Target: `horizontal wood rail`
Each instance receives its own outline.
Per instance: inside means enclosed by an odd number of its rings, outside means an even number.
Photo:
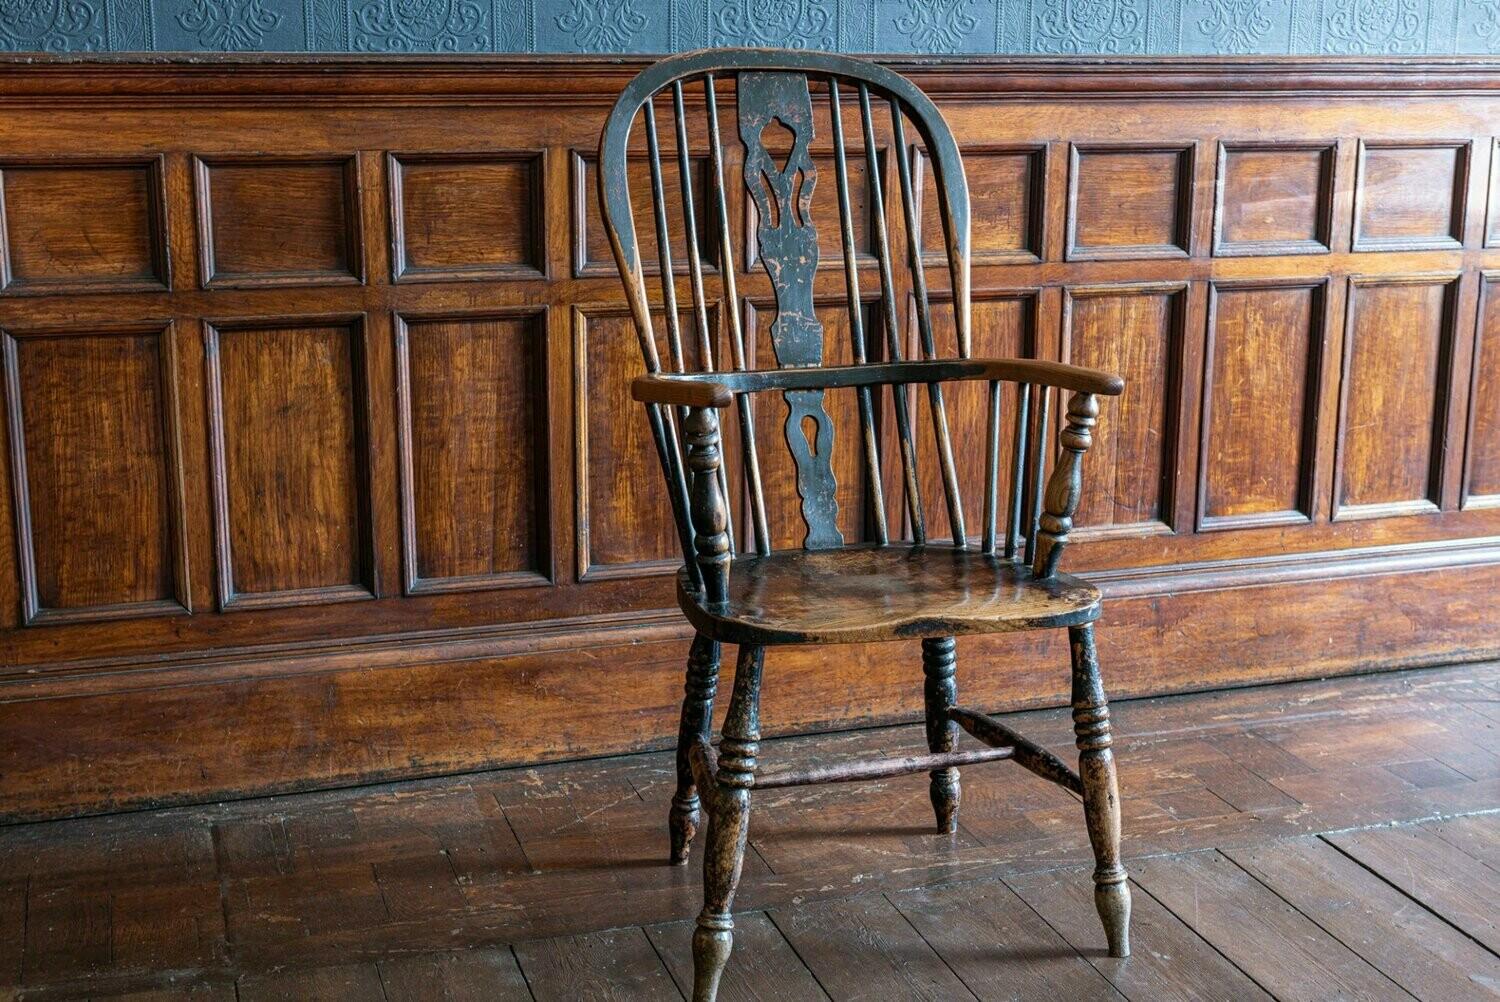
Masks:
[[[693,407],[729,407],[735,393],[752,393],[776,390],[826,389],[895,384],[982,380],[1040,384],[1079,392],[1112,396],[1122,393],[1125,381],[1115,375],[1064,363],[1036,360],[992,358],[988,359],[931,360],[871,365],[692,373],[664,373],[637,377],[632,384],[633,398],[640,402]]]

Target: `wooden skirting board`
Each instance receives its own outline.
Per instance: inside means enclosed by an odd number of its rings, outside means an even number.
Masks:
[[[0,342],[5,407],[0,502],[0,818],[37,818],[372,781],[661,746],[674,732],[688,632],[671,599],[675,536],[644,418],[628,394],[640,357],[594,201],[595,144],[605,111],[641,59],[264,57],[249,60],[0,60],[0,188],[4,201]],[[1099,650],[1112,695],[1141,695],[1500,655],[1500,191],[1500,60],[972,60],[898,63],[937,99],[963,146],[974,209],[974,354],[1027,355],[1119,371],[1129,388],[1104,406],[1066,571],[1091,578],[1106,592]],[[766,668],[765,722],[773,733],[845,726],[920,714],[920,656],[915,644],[771,651]],[[990,711],[1065,699],[1067,652],[1050,637],[960,641],[960,703]],[[748,246],[752,211],[740,193],[728,205],[747,329],[764,354],[771,288]],[[848,342],[837,232],[827,233],[817,294],[830,344]],[[964,476],[979,476],[985,401],[979,388],[948,403]],[[835,442],[844,538],[861,538],[868,503],[855,450]],[[771,533],[781,546],[797,537],[795,496],[771,503]],[[953,339],[934,256],[937,334]],[[688,141],[692,170],[707,170],[704,137],[696,125]],[[877,159],[893,190],[896,152],[881,132]],[[760,409],[761,441],[779,442],[779,412]],[[851,194],[870,206],[861,148]],[[778,676],[794,671],[799,698],[779,700]],[[923,474],[938,484],[925,416]],[[892,241],[905,247],[899,205],[891,208]]]

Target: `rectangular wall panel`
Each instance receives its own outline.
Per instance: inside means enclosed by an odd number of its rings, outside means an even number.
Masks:
[[[544,315],[534,313],[495,316],[402,317],[398,333],[403,541],[405,581],[408,593],[545,584],[551,572],[546,536],[547,462],[547,397],[544,366]]]
[[[282,326],[216,327],[208,332],[210,413],[220,606],[225,608],[316,603],[369,597],[372,592],[364,355],[361,324],[353,319],[338,323],[285,321]]]
[[[91,293],[160,290],[169,285],[160,159],[152,157],[139,160],[19,161],[0,163],[0,288],[7,293]]]
[[[1193,148],[1122,145],[1074,145],[1071,150],[1067,220],[1067,259],[1072,260],[1107,260],[1187,256],[1190,248],[1193,165]]]
[[[944,399],[968,538],[978,540],[983,535],[989,412],[989,386],[985,380],[944,384]],[[1037,290],[980,291],[975,297],[971,316],[973,357],[1033,357],[1036,351],[1039,294]],[[952,532],[945,499],[933,419],[925,387],[913,386],[910,390],[915,443],[929,540],[952,539]],[[1013,461],[1013,425],[1018,391],[1014,384],[1002,384],[1000,449],[1001,493]],[[939,356],[952,358],[958,354],[951,301],[943,299],[931,302],[932,323]],[[998,517],[999,531],[1004,532],[1005,502],[1002,497]]]
[[[1313,517],[1313,484],[1319,380],[1318,368],[1324,341],[1326,285],[1320,283],[1223,283],[1212,288],[1205,371],[1198,512],[1200,530],[1304,522]]]
[[[1331,247],[1336,146],[1328,144],[1282,143],[1255,144],[1225,143],[1220,145],[1214,223],[1214,254],[1224,256],[1328,253]]]
[[[1465,142],[1361,142],[1355,193],[1353,249],[1359,251],[1454,248],[1462,245],[1471,144]]]
[[[181,536],[181,498],[175,439],[177,422],[169,354],[162,331],[132,330],[113,333],[78,332],[45,336],[5,336],[4,345],[13,499],[19,515],[23,617],[29,622],[60,622],[185,612],[186,577]]]
[[[542,186],[546,159],[540,152],[522,151],[472,154],[392,154],[387,158],[394,272],[396,281],[539,278],[547,271]]]
[[[1075,521],[1081,538],[1099,534],[1138,535],[1167,531],[1172,523],[1172,494],[1186,288],[1178,285],[1076,288],[1067,291],[1065,330],[1065,358],[1072,363],[1121,375],[1127,383],[1123,396],[1102,400],[1098,429],[1083,464],[1083,494]]]
[[[1500,506],[1500,274],[1490,273],[1482,281],[1478,328],[1476,334],[1470,424],[1467,442],[1467,464],[1464,497],[1465,507]]]
[[[971,235],[973,259],[980,264],[1033,261],[1041,258],[1046,199],[1046,147],[975,145],[963,148],[963,161],[969,192],[971,217],[975,222]],[[919,151],[915,157],[920,195],[922,245],[930,264],[946,264],[944,229],[934,173],[930,161]]]
[[[247,287],[359,282],[363,274],[356,164],[354,158],[257,158],[199,158],[195,165],[200,252],[200,278],[204,287]]]
[[[596,154],[575,151],[572,158],[572,252],[575,275],[595,275],[615,277],[618,273],[599,209]],[[650,165],[646,156],[632,157],[627,167],[632,205],[636,214],[636,233],[643,268],[647,274],[659,273],[659,256]],[[709,157],[694,152],[689,159],[698,243],[705,269],[715,265],[719,257],[719,228],[712,191]],[[662,147],[661,182],[664,196],[670,252],[674,271],[686,272],[689,265],[679,166],[674,147]]]
[[[1350,280],[1345,336],[1334,504],[1334,519],[1435,511],[1440,500],[1442,452],[1457,283],[1453,277],[1418,277],[1385,279],[1355,278]]]

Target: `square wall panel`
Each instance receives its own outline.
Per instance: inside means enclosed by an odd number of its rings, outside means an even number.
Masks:
[[[1067,222],[1067,260],[1106,260],[1185,257],[1189,255],[1193,182],[1193,147],[1074,145],[1071,152]]]
[[[1220,145],[1214,216],[1214,255],[1238,256],[1329,253],[1331,241],[1334,167],[1337,148],[1332,144],[1274,144],[1264,145],[1225,143]]]
[[[160,158],[130,161],[36,161],[0,163],[0,196],[4,203],[0,221],[0,286],[6,294],[91,293],[161,290],[169,285]]]
[[[1454,249],[1462,246],[1470,152],[1469,142],[1375,143],[1361,141],[1354,200],[1354,226],[1352,246],[1354,251]]]
[[[545,215],[543,182],[545,157],[539,151],[449,154],[393,154],[388,158],[394,277],[398,282],[541,278],[546,275]]]
[[[1033,262],[1040,259],[1042,252],[1046,150],[1043,146],[1007,147],[966,146],[962,154],[970,194],[971,252],[976,264]],[[941,207],[937,197],[936,181],[928,158],[919,150],[916,157],[916,184],[920,194],[921,230],[925,260],[931,265],[946,264]]]
[[[195,163],[200,250],[200,277],[204,287],[244,287],[356,283],[362,276],[356,160],[348,157],[323,159],[283,158],[199,158]]]

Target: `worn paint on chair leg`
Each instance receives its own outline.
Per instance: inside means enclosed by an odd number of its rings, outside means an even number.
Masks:
[[[699,739],[710,737],[712,709],[716,693],[721,653],[720,644],[701,635],[695,637],[689,653],[676,759],[677,788],[672,800],[669,818],[670,846],[670,860],[673,865],[686,864],[689,848],[698,830],[700,819],[700,800],[691,767],[689,752]]]
[[[935,753],[954,751],[959,726],[948,717],[948,712],[956,703],[957,688],[955,679],[956,645],[953,637],[925,638],[922,642],[926,723],[926,733],[929,750]],[[955,766],[930,772],[930,794],[939,833],[951,834],[957,831],[959,805],[961,796],[959,771]]]
[[[1131,902],[1127,873],[1120,861],[1120,807],[1109,714],[1098,664],[1092,624],[1070,628],[1072,660],[1072,705],[1076,743],[1080,753],[1079,770],[1084,790],[1085,819],[1096,862],[1094,877],[1096,906],[1105,929],[1111,958],[1129,956],[1129,925]]]
[[[713,1002],[717,995],[718,985],[731,950],[733,922],[731,910],[748,838],[751,789],[754,783],[759,737],[759,691],[764,648],[746,645],[740,648],[732,694],[719,749],[716,789],[706,792],[709,818],[704,860],[704,905],[693,937],[694,975],[694,1002]]]

